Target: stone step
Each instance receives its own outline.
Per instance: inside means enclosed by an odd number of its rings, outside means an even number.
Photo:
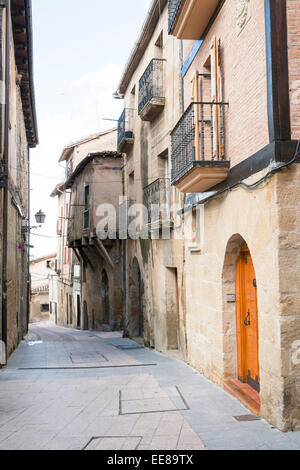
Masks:
[[[255,414],[258,416],[260,415],[260,400],[259,393],[257,392],[251,387],[247,384],[243,383],[238,380],[229,379],[223,382],[223,386],[225,391],[240,401],[245,406]]]

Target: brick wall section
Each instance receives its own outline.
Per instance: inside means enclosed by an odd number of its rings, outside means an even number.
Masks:
[[[300,27],[299,29],[300,21],[300,4],[299,0],[287,0],[287,11],[288,33],[288,43],[289,65],[290,101],[291,99],[291,116],[292,138],[295,139],[300,139]]]
[[[236,0],[227,0],[211,28],[185,78],[185,108],[189,105],[192,92],[191,81],[197,67],[199,72],[203,72],[203,66],[209,55],[209,48],[211,40],[215,35],[221,39],[222,71],[223,79],[223,101],[229,101],[229,106],[226,116],[226,135],[227,159],[231,159],[232,167],[268,144],[267,97],[265,43],[264,1],[260,0],[252,0],[252,17],[239,35],[237,28],[236,15]]]

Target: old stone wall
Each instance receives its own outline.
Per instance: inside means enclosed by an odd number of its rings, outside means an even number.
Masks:
[[[175,203],[182,207],[183,198],[174,187],[170,187],[171,169],[171,144],[170,133],[180,116],[181,110],[180,77],[180,44],[178,40],[168,35],[168,11],[166,7],[162,12],[153,34],[149,41],[146,51],[132,76],[125,95],[125,107],[134,108],[133,129],[135,141],[133,148],[126,153],[125,176],[125,193],[137,203],[143,203],[145,188],[159,178],[168,188],[170,207]],[[145,343],[161,351],[180,348],[183,353],[185,349],[184,334],[181,328],[184,321],[181,301],[183,254],[183,245],[181,240],[175,241],[172,229],[170,239],[166,241],[149,239],[141,240],[127,240],[126,245],[126,323],[129,334],[133,336],[137,336],[138,326],[136,321],[137,313],[136,308],[132,308],[133,300],[136,296],[135,267],[138,263],[141,278],[141,297],[143,321],[143,336]],[[165,105],[163,111],[151,122],[143,122],[138,114],[139,82],[150,61],[155,58],[165,59],[164,66],[164,87]],[[174,314],[170,322],[166,320],[171,310]],[[162,38],[161,47],[157,46],[158,37]],[[174,294],[178,296],[178,301],[173,302]]]
[[[235,294],[236,265],[242,241],[247,243],[253,260],[257,282],[259,334],[259,357],[261,388],[260,394],[261,404],[261,415],[281,429],[294,428],[299,425],[299,361],[293,364],[293,351],[295,354],[300,335],[300,328],[297,312],[299,301],[298,249],[299,245],[298,235],[299,231],[298,217],[299,209],[298,192],[299,165],[295,164],[252,192],[239,188],[205,203],[202,248],[199,254],[193,254],[186,249],[185,275],[186,279],[187,339],[189,362],[206,376],[222,386],[224,379],[237,377],[237,357],[235,303],[228,302],[227,294]],[[251,176],[248,182],[258,181],[261,174]]]
[[[8,248],[7,256],[8,260],[7,265],[7,346],[8,356],[15,349],[22,338],[21,332],[26,333],[29,315],[28,308],[28,247],[26,246],[27,238],[22,232],[22,217],[28,220],[28,146],[19,83],[17,77],[17,72],[14,55],[14,48],[12,44],[11,51],[11,61],[10,112],[9,152],[8,187],[9,191],[8,200]],[[24,279],[22,282],[22,270],[24,274]]]
[[[299,27],[300,19],[300,3],[296,0],[287,0],[287,13],[288,35],[288,47],[289,69],[290,97],[292,137],[294,139],[298,139],[300,135],[300,31]]]

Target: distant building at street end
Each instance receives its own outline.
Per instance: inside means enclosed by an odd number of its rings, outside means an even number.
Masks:
[[[52,310],[53,306],[49,303],[49,290],[51,277],[51,273],[55,273],[56,261],[56,253],[50,255],[41,257],[33,260],[30,263],[31,289],[30,312],[30,324],[44,320],[49,320],[49,316],[53,313]]]

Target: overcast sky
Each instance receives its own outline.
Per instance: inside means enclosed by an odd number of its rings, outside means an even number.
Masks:
[[[31,224],[35,225],[34,214],[41,208],[47,215],[46,222],[42,229],[32,231],[31,244],[35,246],[31,253],[35,257],[56,252],[57,200],[49,197],[53,189],[64,177],[64,170],[57,163],[64,146],[77,139],[101,130],[112,127],[112,122],[102,120],[102,118],[118,119],[123,107],[123,100],[113,100],[112,93],[116,90],[123,69],[143,24],[151,0],[53,0],[33,0],[34,67],[39,139],[40,143],[38,147],[31,151]]]

